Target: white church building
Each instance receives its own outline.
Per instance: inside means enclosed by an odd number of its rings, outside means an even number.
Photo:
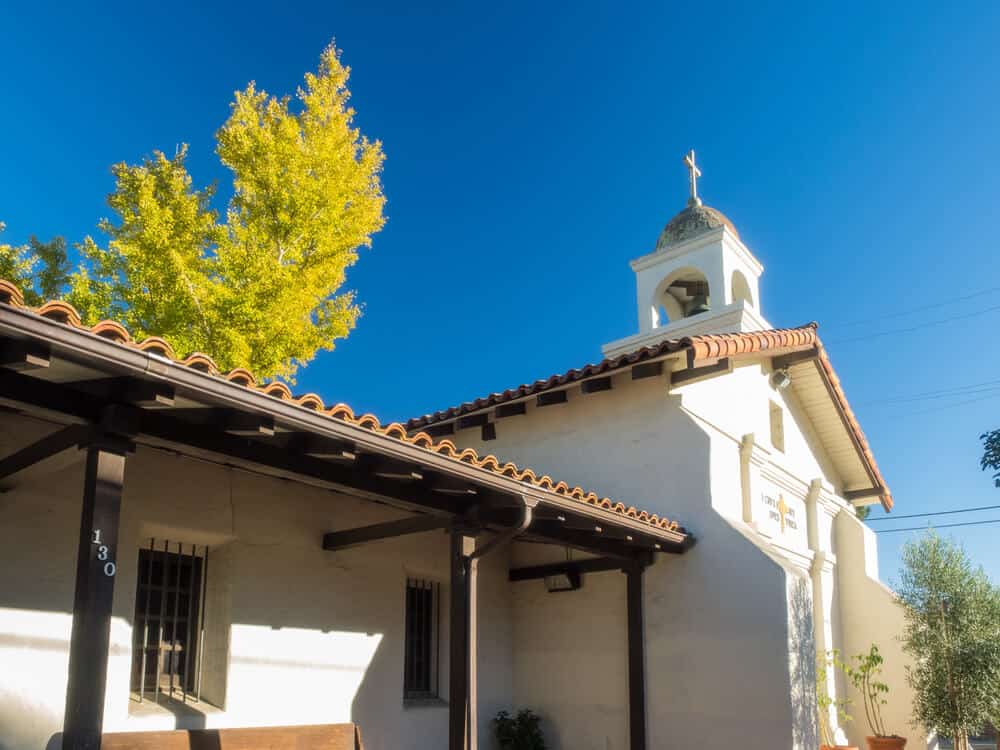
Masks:
[[[635,259],[638,333],[604,345],[602,361],[422,417],[391,425],[275,383],[259,384],[243,369],[221,374],[207,354],[178,357],[161,338],[136,341],[116,322],[85,326],[72,306],[57,301],[26,308],[19,288],[0,283],[0,749],[140,747],[139,733],[161,732],[163,738],[281,726],[288,748],[324,726],[354,724],[368,750],[494,748],[491,719],[500,710],[532,709],[555,750],[628,750],[744,747],[765,750],[817,750],[816,658],[832,648],[850,656],[876,643],[886,657],[886,726],[922,750],[928,738],[910,725],[911,702],[900,644],[902,613],[878,575],[875,535],[856,517],[855,505],[894,503],[815,328],[773,329],[764,317],[759,281],[764,268],[726,217],[699,200],[692,152],[690,201],[665,227],[651,251]],[[867,729],[860,720],[839,728],[840,737],[862,747]],[[833,673],[827,690],[859,701]]]

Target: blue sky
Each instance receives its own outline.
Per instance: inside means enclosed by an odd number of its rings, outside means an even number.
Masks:
[[[726,212],[764,265],[763,311],[777,327],[816,321],[903,514],[1000,503],[1000,492],[977,467],[980,432],[1000,425],[1000,389],[943,397],[939,391],[1000,380],[996,343],[1000,301],[993,220],[1000,191],[1000,47],[994,42],[1000,11],[996,3],[825,4],[483,3],[162,4],[108,3],[73,5],[11,4],[0,11],[0,216],[9,242],[62,234],[73,242],[94,231],[112,184],[110,164],[190,143],[190,169],[199,184],[227,178],[213,154],[213,133],[226,117],[233,91],[253,80],[272,93],[291,92],[333,36],[353,71],[351,86],[362,132],[384,141],[389,222],[348,276],[367,309],[353,336],[304,370],[297,386],[391,419],[405,418],[599,359],[599,345],[635,331],[634,284],[627,260],[650,251],[662,226],[684,204],[687,183],[680,156],[695,147],[704,172],[700,190],[708,203]],[[999,525],[954,529],[973,557],[1000,581]],[[909,534],[880,534],[883,576],[895,578],[899,545]]]

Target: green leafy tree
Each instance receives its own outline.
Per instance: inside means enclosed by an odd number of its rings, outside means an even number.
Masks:
[[[913,666],[908,669],[908,679],[915,692],[914,718],[921,726],[953,738],[955,750],[965,750],[968,735],[976,733],[997,715],[1000,692],[1000,595],[981,568],[975,568],[961,547],[930,532],[904,546],[899,596],[905,609],[906,623],[903,646],[913,659]]]
[[[89,324],[106,317],[123,322],[135,336],[161,335],[182,355],[198,350],[209,354],[224,368],[244,366],[260,377],[293,378],[298,368],[351,331],[361,312],[352,292],[343,290],[347,270],[385,221],[381,173],[384,159],[381,143],[365,138],[354,125],[348,85],[349,71],[342,63],[333,45],[322,52],[318,72],[308,74],[295,99],[273,97],[252,84],[235,96],[229,117],[218,132],[216,153],[233,176],[233,195],[222,214],[213,207],[215,188],[196,189],[186,167],[186,145],[170,157],[158,151],[138,164],[114,165],[115,189],[108,200],[115,217],[99,222],[106,244],[88,236],[78,247],[82,265],[69,277],[65,272],[65,245],[0,246],[0,276],[46,296],[65,295]]]
[[[16,246],[0,243],[0,277],[18,285],[21,289],[28,305],[39,305],[42,301],[59,296],[65,288],[69,278],[69,265],[65,240],[58,236],[47,242],[43,242],[33,235],[26,245]],[[5,225],[0,221],[0,234],[4,231]]]
[[[984,447],[984,451],[981,461],[981,469],[985,471],[988,470],[993,470],[993,478],[997,487],[1000,487],[1000,430],[995,430],[983,434],[979,437],[983,441]]]

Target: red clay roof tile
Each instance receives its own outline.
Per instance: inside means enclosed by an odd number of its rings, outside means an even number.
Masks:
[[[886,488],[880,499],[886,510],[892,509],[893,500],[862,429],[851,408],[817,332],[818,325],[813,322],[798,328],[693,336],[667,340],[556,375],[483,397],[443,410],[411,419],[405,425],[412,431],[589,378],[629,367],[644,361],[684,351],[691,366],[700,361],[757,354],[764,352],[778,354],[815,347],[824,376],[828,381],[838,409],[842,412],[849,430],[858,447],[861,458],[876,487]]]
[[[328,408],[316,394],[308,394],[295,398],[286,384],[279,381],[257,384],[252,374],[240,367],[222,375],[214,361],[208,355],[193,352],[181,360],[167,342],[154,336],[135,343],[124,326],[112,321],[104,321],[89,327],[83,324],[77,311],[69,304],[60,300],[48,301],[38,308],[26,308],[20,288],[0,278],[0,304],[26,309],[50,319],[107,338],[115,343],[165,357],[179,364],[235,383],[311,410],[325,412],[329,417],[339,419],[394,439],[476,467],[483,470],[507,476],[556,494],[636,520],[658,529],[686,534],[685,530],[674,520],[631,507],[562,482],[555,483],[547,476],[538,477],[531,469],[522,469],[510,462],[503,463],[493,455],[480,456],[470,448],[460,450],[449,440],[437,442],[423,431],[412,435],[405,425],[398,423],[384,425],[372,414],[356,415],[348,405],[339,403]]]

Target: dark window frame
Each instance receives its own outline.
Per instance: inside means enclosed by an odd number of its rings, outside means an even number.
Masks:
[[[439,699],[440,619],[440,583],[422,578],[408,577],[406,583],[404,630],[404,675],[403,694],[404,700],[413,701]]]
[[[200,700],[200,679],[202,662],[200,648],[204,633],[204,615],[207,577],[207,548],[151,538],[149,546],[138,550],[130,677],[130,692],[141,702],[150,698],[157,702],[161,695],[172,698],[177,692],[183,701]]]

